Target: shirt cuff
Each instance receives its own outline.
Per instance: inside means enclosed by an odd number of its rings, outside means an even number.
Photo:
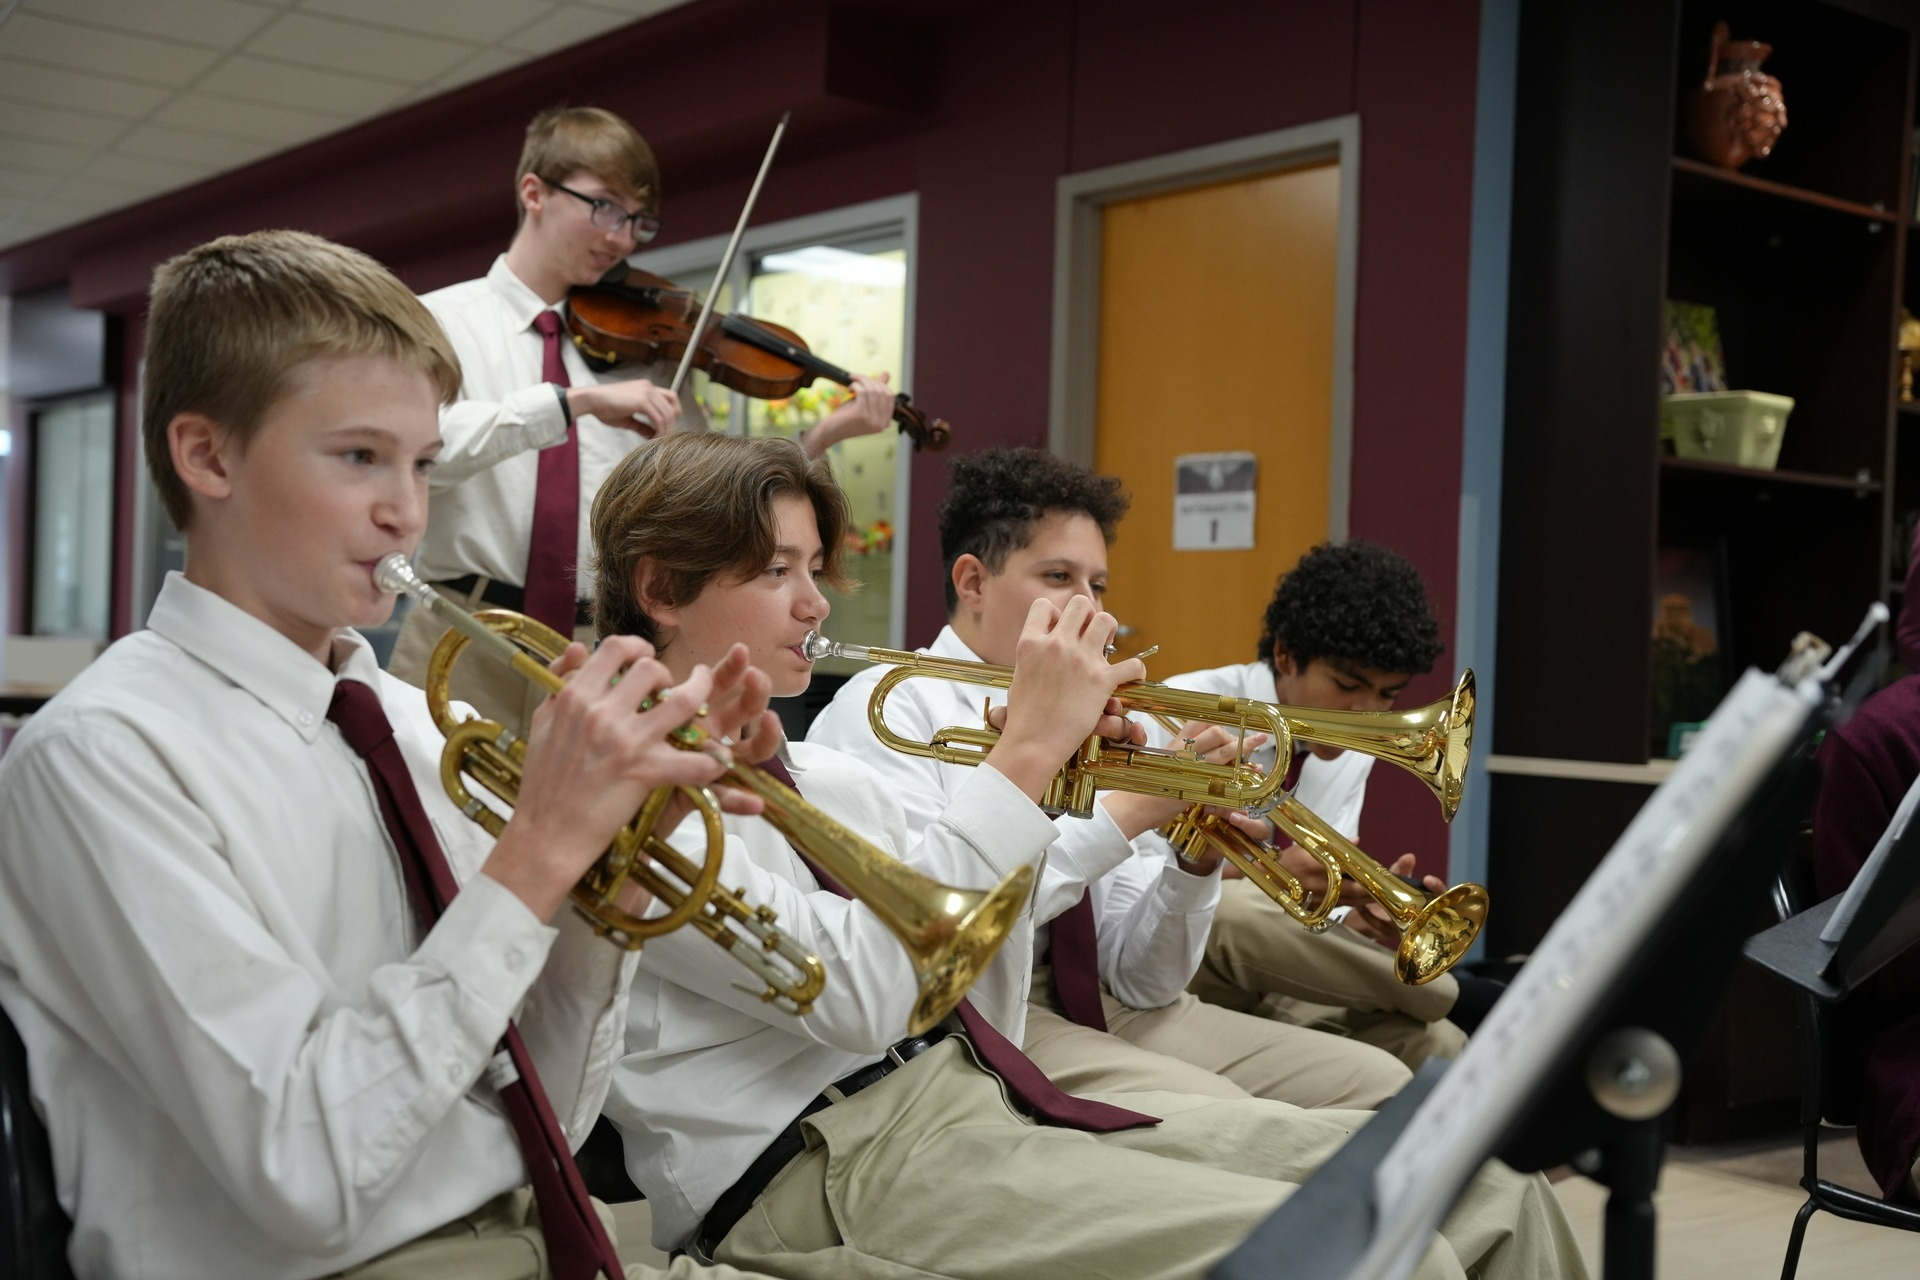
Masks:
[[[415,960],[448,973],[462,989],[503,1020],[510,1018],[542,971],[559,931],[541,922],[515,894],[482,872],[466,882],[415,953]]]
[[[953,797],[940,817],[973,846],[1002,877],[1038,859],[1058,835],[1052,820],[1023,792],[991,765],[981,764]]]
[[[1158,888],[1158,895],[1168,914],[1191,914],[1196,912],[1213,910],[1218,904],[1221,894],[1222,877],[1218,865],[1208,875],[1194,875],[1169,862],[1164,867]]]
[[[638,950],[630,951],[600,935],[569,901],[562,908],[554,929],[556,938],[543,968],[545,980],[569,991],[593,993],[609,997],[630,983]]]
[[[539,450],[562,444],[567,437],[568,418],[554,384],[542,382],[510,393],[504,403],[510,414],[522,422],[527,448]]]

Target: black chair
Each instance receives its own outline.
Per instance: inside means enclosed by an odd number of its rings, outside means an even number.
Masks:
[[[1920,1232],[1920,1211],[1839,1185],[1820,1177],[1818,1164],[1822,1123],[1849,1126],[1857,1121],[1858,1055],[1851,1047],[1840,1011],[1796,988],[1801,1060],[1801,1096],[1800,1119],[1804,1140],[1802,1185],[1809,1197],[1796,1214],[1784,1260],[1781,1280],[1794,1280],[1808,1223],[1817,1209],[1845,1219]],[[1775,883],[1774,900],[1777,913],[1783,921],[1816,904],[1811,863],[1803,858],[1791,859]]]
[[[74,1280],[65,1255],[72,1225],[57,1201],[48,1136],[31,1103],[25,1048],[10,1020],[0,1012],[0,1275],[27,1280]]]

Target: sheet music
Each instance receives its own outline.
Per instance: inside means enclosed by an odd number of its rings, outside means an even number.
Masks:
[[[1859,873],[1849,886],[1820,935],[1822,942],[1837,943],[1848,929],[1895,845],[1904,834],[1915,811],[1920,808],[1920,778],[1917,778],[1904,797]]]
[[[1372,1247],[1353,1277],[1388,1280],[1411,1272],[1457,1193],[1474,1172],[1593,1004],[1609,989],[1675,894],[1791,743],[1820,695],[1812,682],[1792,690],[1772,677],[1750,669],[1721,704],[1669,779],[1655,792],[1582,888],[1379,1166],[1374,1177],[1380,1216]],[[1551,858],[1556,851],[1542,847],[1533,856]]]

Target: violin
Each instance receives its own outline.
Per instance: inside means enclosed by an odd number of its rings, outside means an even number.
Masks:
[[[654,363],[679,360],[686,354],[700,310],[699,297],[665,278],[621,264],[594,284],[570,290],[566,322],[570,335],[591,368],[603,373],[624,362]],[[780,325],[730,313],[713,319],[702,334],[692,362],[717,384],[757,399],[783,399],[820,377],[850,387],[853,374],[812,353],[802,336]],[[892,418],[916,449],[940,450],[950,442],[951,428],[945,420],[927,415],[904,393],[895,396]]]

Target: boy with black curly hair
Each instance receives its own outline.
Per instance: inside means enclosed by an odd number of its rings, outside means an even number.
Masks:
[[[1449,974],[1417,988],[1397,981],[1388,946],[1400,941],[1380,910],[1349,880],[1343,888],[1353,908],[1344,918],[1349,927],[1315,935],[1299,928],[1271,898],[1230,870],[1203,960],[1189,990],[1212,1004],[1348,1036],[1381,1047],[1415,1068],[1430,1055],[1456,1056],[1466,1037],[1448,1017],[1460,999],[1460,981]],[[1282,577],[1265,612],[1256,661],[1173,677],[1171,685],[1310,708],[1375,712],[1389,710],[1414,676],[1428,672],[1445,649],[1418,572],[1406,559],[1387,549],[1359,540],[1315,547]],[[1308,744],[1295,758],[1295,795],[1349,839],[1356,839],[1373,757],[1320,744]],[[1317,863],[1291,846],[1283,854],[1290,868],[1313,888],[1325,884]],[[1411,870],[1412,856],[1394,862],[1396,873]],[[1255,758],[1272,766],[1271,748]]]
[[[1079,1092],[1161,1089],[1219,1097],[1261,1096],[1305,1107],[1374,1107],[1402,1086],[1410,1074],[1387,1051],[1205,1003],[1188,993],[1221,891],[1217,857],[1183,865],[1154,831],[1184,807],[1172,800],[1103,792],[1091,818],[1059,817],[1036,897],[1036,957],[1023,1045],[1029,1056],[1063,1087]],[[1062,608],[1076,595],[1098,601],[1107,587],[1107,549],[1130,502],[1119,482],[1035,449],[999,449],[959,458],[951,465],[949,497],[939,512],[950,621],[926,652],[947,658],[1011,665],[1023,622],[1038,599]],[[811,727],[807,738],[858,756],[882,774],[900,799],[912,832],[935,822],[976,770],[894,752],[878,742],[867,719],[867,703],[883,669],[873,667],[850,680]],[[1003,702],[1000,694],[977,685],[922,679],[896,687],[887,701],[887,722],[898,734],[922,740],[950,725],[979,725],[982,701]],[[1224,759],[1235,744],[1220,726],[1186,726],[1198,749]]]

